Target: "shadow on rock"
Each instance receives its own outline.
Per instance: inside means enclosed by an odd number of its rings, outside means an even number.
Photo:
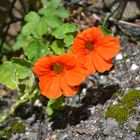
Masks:
[[[114,93],[119,89],[119,85],[113,85],[104,87],[103,85],[100,85],[98,88],[94,89],[93,88],[87,89],[87,94],[82,98],[80,102],[81,106],[79,107],[64,106],[50,121],[52,121],[53,122],[52,127],[53,130],[58,129],[63,129],[67,127],[67,125],[75,125],[79,124],[82,119],[83,121],[88,119],[90,115],[90,112],[89,107],[97,105],[98,103],[103,104],[109,99],[110,99],[113,94]]]

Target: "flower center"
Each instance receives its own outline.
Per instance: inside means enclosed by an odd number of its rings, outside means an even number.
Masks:
[[[64,66],[63,65],[59,63],[55,63],[54,65],[53,63],[52,70],[57,74],[61,74],[63,72]]]
[[[89,50],[93,50],[94,48],[92,42],[87,42],[86,44],[86,48]]]

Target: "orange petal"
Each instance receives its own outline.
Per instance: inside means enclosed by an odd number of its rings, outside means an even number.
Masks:
[[[102,37],[103,39],[103,34],[100,29],[96,27],[92,27],[92,28],[85,29],[83,32],[79,33],[76,37],[84,40],[87,42],[95,42],[101,39]]]
[[[95,47],[95,48],[99,55],[103,57],[105,60],[109,60],[113,58],[120,50],[120,46],[118,38],[116,38],[109,36],[105,36],[107,37],[103,37],[105,38],[98,43],[100,44],[95,44],[100,46]]]
[[[58,57],[57,63],[58,62],[59,62],[63,64],[65,66],[63,67],[68,67],[69,69],[74,67],[75,65],[76,60],[74,55],[71,53],[66,53],[68,54],[63,54],[59,56]]]
[[[88,73],[91,74],[95,73],[96,71],[95,67],[93,63],[92,56],[91,55],[87,55],[85,59],[82,61],[84,66],[88,69]]]
[[[74,86],[81,84],[85,79],[87,75],[87,72],[83,66],[82,68],[78,67],[80,68],[75,68],[71,70],[67,71],[66,72],[65,74],[66,82],[69,84],[67,85]]]
[[[99,71],[101,73],[107,71],[105,70],[110,70],[110,69],[112,66],[112,64],[110,60],[108,61],[104,60],[100,55],[97,55],[99,54],[95,52],[92,57],[94,65],[97,71]]]
[[[59,77],[55,77],[50,79],[48,80],[50,81],[46,80],[48,81],[44,81],[40,80],[39,84],[40,90],[41,88],[41,93],[49,98],[55,99],[61,96],[62,94],[62,92],[60,88],[60,81]]]
[[[77,90],[73,87],[72,87],[67,84],[65,79],[63,77],[61,80],[61,88],[63,92],[63,95],[67,96],[71,96],[77,93]]]
[[[47,84],[48,86],[49,82],[51,85],[52,77],[41,76],[43,77],[39,77],[39,86],[41,91],[43,91],[45,88]]]
[[[85,47],[86,42],[84,40],[77,38],[76,37],[72,46],[72,52],[76,54],[80,54],[78,55],[82,54],[86,54],[87,49]]]
[[[84,66],[87,70],[87,76],[91,74],[96,72],[96,71],[95,67],[93,63],[92,56],[91,54],[87,55],[82,57],[83,56],[81,56],[78,61],[80,63],[84,65]]]
[[[43,75],[48,74],[51,72],[51,67],[50,69],[51,63],[51,58],[50,60],[51,56],[44,56],[46,57],[39,58],[36,62],[33,68],[32,69],[32,70],[38,77]]]
[[[47,68],[42,67],[38,65],[35,65],[32,69],[32,70],[38,77],[41,76],[49,74],[51,74],[51,70]]]

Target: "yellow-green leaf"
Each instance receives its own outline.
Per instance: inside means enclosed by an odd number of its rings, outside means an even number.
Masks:
[[[14,66],[15,65],[10,62],[8,61],[6,62],[1,65],[0,66],[0,83],[6,85],[7,87],[11,89],[15,89],[17,87],[16,78],[16,70]]]
[[[59,55],[64,53],[65,49],[64,51],[64,46],[63,42],[59,40],[55,40],[51,45],[51,49],[53,50],[55,54]]]

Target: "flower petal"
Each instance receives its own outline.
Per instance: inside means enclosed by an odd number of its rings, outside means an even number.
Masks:
[[[75,86],[79,85],[84,81],[86,76],[87,76],[87,70],[83,67],[79,68],[81,67],[77,67],[73,69],[66,72],[65,74],[66,82],[69,84],[67,85],[74,86]]]
[[[80,55],[86,55],[90,53],[91,51],[86,48],[86,44],[89,42],[92,42],[93,44],[101,40],[102,38],[103,40],[103,34],[100,29],[96,27],[91,27],[93,28],[89,28],[85,30],[82,32],[78,33],[78,34],[74,40],[74,42],[72,46],[72,52],[79,56]]]
[[[92,56],[93,53],[91,53],[91,54],[83,56],[81,56],[78,60],[78,62],[82,64],[87,70],[86,73],[87,71],[87,75],[85,76],[87,76],[96,72],[96,71],[95,67],[93,63]]]
[[[61,96],[62,94],[62,92],[60,86],[60,81],[59,77],[53,77],[55,78],[50,78],[45,80],[44,78],[44,80],[42,79],[40,80],[39,84],[40,90],[41,88],[41,93],[49,98],[55,99]]]
[[[92,74],[96,72],[95,66],[94,66],[92,58],[92,57],[91,53],[90,55],[87,55],[86,58],[81,61],[82,63],[83,61],[83,65],[88,69],[88,74]]]
[[[64,78],[61,78],[61,88],[63,92],[64,95],[67,96],[71,96],[77,93],[77,90],[73,87],[69,86]]]
[[[92,27],[92,28],[85,29],[85,30],[77,35],[77,39],[78,38],[85,40],[85,42],[95,42],[101,39],[102,37],[103,39],[103,34],[100,29],[96,27]]]
[[[102,58],[99,54],[95,52],[92,58],[93,60],[94,65],[97,71],[101,73],[107,71],[105,70],[110,70],[111,66],[112,68],[112,64],[111,60],[107,61]]]
[[[120,50],[120,46],[118,38],[116,38],[109,36],[105,36],[107,37],[103,37],[105,38],[99,42],[99,45],[97,42],[96,46],[98,47],[95,47],[97,52],[99,52],[97,53],[105,59],[105,60],[109,60],[113,58]]]
[[[54,73],[52,73],[51,68],[51,60],[52,62],[51,56],[44,56],[46,57],[39,58],[36,62],[33,68],[32,69],[33,72],[39,77],[45,75],[54,75]]]

